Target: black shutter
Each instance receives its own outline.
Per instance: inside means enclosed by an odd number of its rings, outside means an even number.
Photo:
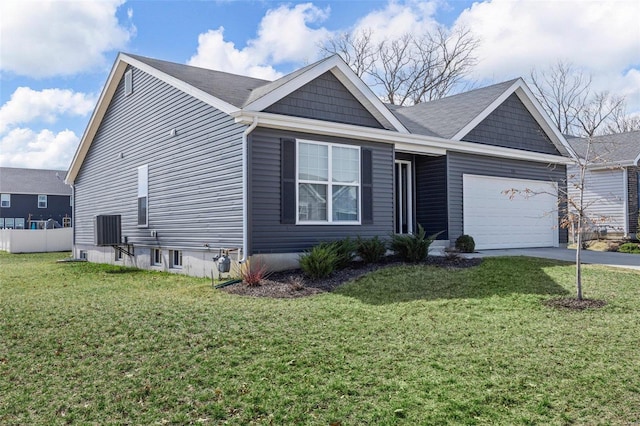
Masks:
[[[281,139],[281,223],[286,224],[295,224],[296,220],[296,190],[295,186],[296,160],[296,145],[294,139]]]
[[[361,148],[361,181],[362,201],[361,224],[373,224],[373,189],[372,150],[367,148]]]

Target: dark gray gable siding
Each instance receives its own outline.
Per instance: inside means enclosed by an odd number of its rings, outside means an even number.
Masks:
[[[498,158],[451,152],[447,156],[448,182],[449,239],[453,241],[463,233],[463,174],[471,174],[522,179],[540,180],[549,182],[553,181],[558,183],[559,193],[566,193],[566,167],[562,165],[549,165],[542,163]],[[560,228],[559,233],[560,244],[567,242],[567,230]],[[560,204],[559,222],[562,218],[562,211],[566,211],[566,203]]]
[[[369,143],[359,141],[258,128],[250,136],[250,185],[249,194],[250,240],[251,254],[302,252],[321,241],[341,239],[350,236],[372,237],[376,235],[386,237],[393,232],[393,145]],[[372,149],[373,171],[373,223],[356,226],[350,225],[298,225],[281,223],[281,138],[296,138],[328,142],[358,145]]]
[[[549,154],[560,155],[557,149],[515,93],[510,96],[497,108],[477,126],[461,139],[466,141]]]
[[[415,155],[415,162],[416,221],[422,225],[428,236],[443,230],[444,232],[437,237],[441,240],[448,240],[447,189],[447,163],[446,156],[433,157]]]
[[[344,86],[331,72],[327,72],[298,89],[274,104],[265,109],[266,112],[328,121],[377,128],[384,128]]]
[[[128,237],[130,243],[186,248],[204,248],[204,244],[210,244],[214,247],[239,247],[242,240],[241,134],[245,126],[237,125],[231,117],[145,73],[133,69],[133,94],[125,97],[121,81],[82,166],[76,181],[76,244],[93,244],[93,216],[101,214],[122,214],[122,235]],[[149,166],[148,198],[149,204],[149,228],[137,227],[137,167],[145,164]],[[157,230],[158,239],[151,238],[149,230]],[[176,136],[170,136],[171,129],[176,129]]]

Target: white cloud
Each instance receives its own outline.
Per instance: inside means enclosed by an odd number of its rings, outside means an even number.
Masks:
[[[260,23],[257,38],[248,41],[244,48],[237,48],[233,42],[225,41],[223,27],[199,35],[197,53],[188,60],[189,65],[198,66],[271,80],[279,78],[282,74],[275,70],[274,65],[292,62],[299,63],[317,59],[319,42],[325,38],[330,32],[324,28],[311,28],[310,24],[321,22],[328,17],[329,10],[318,8],[310,3],[304,3],[293,7],[283,6],[268,11]]]
[[[476,78],[496,81],[517,76],[526,77],[533,67],[544,69],[560,60],[570,63],[594,75],[593,90],[618,90],[622,92],[639,92],[624,86],[634,83],[633,75],[637,73],[640,66],[638,53],[640,49],[640,2],[626,0],[572,1],[492,0],[475,3],[461,14],[457,22],[469,28],[480,38],[482,43],[477,52],[480,61],[474,72]],[[636,67],[629,70],[630,64]]]
[[[354,27],[354,32],[362,30],[371,30],[373,43],[379,43],[385,40],[390,40],[397,39],[408,33],[419,35],[436,28],[438,24],[434,16],[441,2],[436,1],[419,1],[418,0],[403,2],[391,1],[382,9],[373,11],[368,14],[357,22]]]
[[[192,56],[188,62],[189,65],[212,69],[269,80],[274,80],[282,75],[272,67],[264,65],[258,65],[262,62],[246,49],[238,50],[233,43],[224,40],[224,27],[215,30],[211,30],[198,36],[198,47],[196,55]]]
[[[40,168],[49,169],[66,169],[70,164],[74,152],[80,140],[73,131],[67,130],[56,133],[46,130],[36,133],[30,129],[18,128],[11,131],[0,139],[0,165],[7,167]]]
[[[64,89],[47,89],[40,91],[35,91],[28,87],[18,87],[12,95],[10,100],[0,108],[0,134],[4,133],[7,129],[13,126],[32,122],[37,120],[49,123],[54,123],[62,116],[85,116],[91,112],[95,104],[95,96]]]
[[[61,75],[70,75],[105,64],[105,52],[123,48],[135,32],[135,27],[127,28],[120,25],[116,16],[117,9],[125,0],[77,1],[65,1],[45,0],[31,1],[5,0],[0,5],[2,42],[0,48],[0,64],[2,70],[26,76],[39,78]]]

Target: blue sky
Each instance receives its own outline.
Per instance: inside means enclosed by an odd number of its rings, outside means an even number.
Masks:
[[[528,0],[454,1],[387,0],[321,1],[218,1],[30,0],[4,0],[0,5],[0,166],[67,169],[115,58],[120,51],[264,78],[274,79],[319,58],[318,45],[323,39],[335,34],[369,27],[378,38],[392,38],[407,32],[421,32],[440,24],[450,28],[464,24],[482,42],[477,51],[479,62],[469,79],[476,85],[485,85],[521,76],[526,78],[533,66],[543,70],[561,59],[593,75],[592,88],[626,96],[628,112],[640,114],[640,4],[635,0],[566,0],[560,1]]]

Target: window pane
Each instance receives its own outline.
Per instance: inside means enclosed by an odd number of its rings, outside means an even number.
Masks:
[[[142,198],[138,198],[138,225],[146,225],[147,223],[147,198],[145,197],[140,197]]]
[[[332,214],[333,221],[358,221],[358,188],[353,186],[343,186],[333,185],[333,196],[332,200],[333,206],[333,216]]]
[[[334,146],[332,150],[332,178],[333,182],[348,183],[359,183],[359,153],[358,149],[339,147]]]
[[[327,221],[327,185],[317,184],[300,184],[299,191],[299,221]]]
[[[47,208],[47,195],[38,195],[38,208]]]
[[[324,145],[301,143],[300,142],[298,155],[299,179],[303,180],[324,181],[328,181],[328,147]]]

